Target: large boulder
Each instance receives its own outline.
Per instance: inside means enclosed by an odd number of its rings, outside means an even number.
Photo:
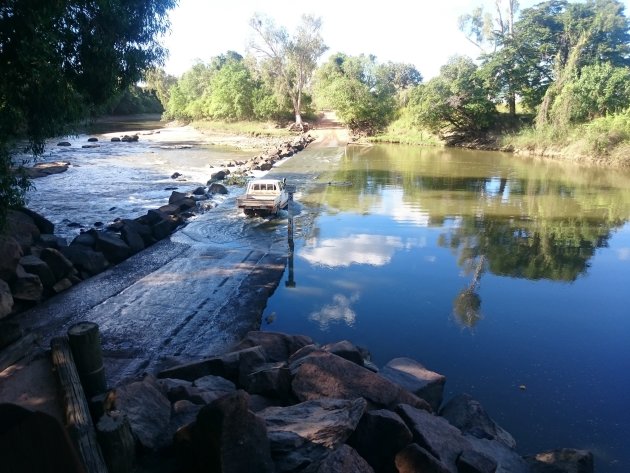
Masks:
[[[594,469],[594,463],[593,454],[587,450],[567,449],[557,449],[540,453],[526,458],[527,461],[531,468],[531,473],[593,473]]]
[[[92,250],[91,248],[80,245],[72,245],[61,250],[62,254],[80,271],[84,273],[88,276],[93,276],[105,270],[109,265],[109,263],[103,254],[103,253]]]
[[[366,407],[366,402],[361,398],[351,400],[331,399],[321,399],[302,403],[286,407],[268,407],[257,414],[264,419],[271,444],[271,450],[278,471],[283,472],[294,471],[321,460],[332,450],[345,443],[356,427]]]
[[[207,185],[211,185],[214,181],[224,180],[227,175],[227,171],[221,170],[211,174],[210,179],[207,181]]]
[[[132,254],[137,253],[141,251],[145,248],[145,244],[143,239],[141,235],[131,228],[130,226],[124,225],[121,229],[121,236],[124,242],[128,245],[130,249]]]
[[[89,230],[89,231],[81,233],[74,238],[70,244],[70,246],[83,246],[89,248],[94,248],[96,244],[96,230]]]
[[[21,246],[13,237],[7,236],[0,234],[0,278],[10,283],[15,277],[16,270],[23,253]]]
[[[442,409],[439,414],[454,426],[461,430],[462,432],[478,438],[495,439],[510,448],[516,448],[516,443],[511,434],[502,428],[492,420],[480,403],[467,394],[461,394],[451,399]]]
[[[397,412],[411,430],[414,442],[424,449],[441,462],[443,466],[453,473],[457,473],[456,460],[463,451],[472,449],[470,442],[461,434],[460,430],[448,423],[448,421],[425,411],[408,405],[401,405],[397,407]]]
[[[170,443],[169,428],[171,409],[171,404],[162,392],[158,383],[152,376],[147,376],[142,379],[116,388],[116,408],[124,413],[129,420],[132,431],[140,445],[152,451],[166,446]]]
[[[347,445],[342,445],[330,453],[322,460],[316,464],[312,464],[304,470],[304,473],[340,473],[344,472],[361,473],[374,473],[375,470],[352,448]]]
[[[395,358],[387,363],[380,371],[379,374],[421,398],[427,401],[436,413],[443,400],[443,393],[446,377],[442,375],[426,369],[423,365],[412,359],[408,358]]]
[[[235,351],[258,346],[263,348],[268,362],[276,362],[287,361],[290,356],[305,346],[313,344],[312,338],[301,335],[292,335],[276,332],[251,331],[244,335],[246,336],[231,349]]]
[[[9,210],[7,214],[7,219],[6,223],[7,227],[7,234],[12,235],[20,245],[24,253],[27,254],[30,252],[30,248],[39,237],[40,235],[40,231],[31,217],[21,212],[14,210]]]
[[[227,187],[222,184],[215,182],[211,184],[210,184],[208,189],[208,193],[212,194],[216,194],[227,195],[228,191]]]
[[[27,272],[19,264],[16,273],[16,278],[11,287],[14,300],[18,300],[30,302],[38,302],[41,300],[43,293],[43,286],[41,281],[38,276]]]
[[[452,472],[441,462],[425,449],[416,444],[411,444],[396,454],[395,462],[398,473],[447,473]]]
[[[364,361],[363,356],[359,348],[346,339],[341,341],[329,344],[323,346],[322,349],[353,362],[354,363],[360,366],[364,366]]]
[[[264,349],[259,346],[248,348],[230,352],[219,356],[208,358],[198,361],[173,367],[162,371],[158,375],[159,378],[172,378],[193,381],[208,375],[219,376],[238,384],[242,381],[246,382],[249,374],[255,371],[268,361]]]
[[[464,450],[456,460],[456,464],[458,469],[458,473],[495,473],[498,466],[494,460],[481,453],[471,450]]]
[[[123,219],[123,230],[126,226],[131,230],[140,235],[143,240],[145,247],[150,245],[154,243],[155,241],[152,234],[151,227],[135,220],[127,219]]]
[[[110,232],[96,232],[96,242],[95,249],[103,253],[103,254],[107,260],[113,263],[118,263],[123,261],[131,255],[131,250],[125,242],[115,234]]]
[[[293,391],[297,398],[302,401],[317,399],[325,397],[341,399],[354,399],[360,397],[366,398],[371,408],[390,408],[402,403],[409,404],[422,409],[431,410],[430,406],[423,400],[410,393],[388,380],[369,370],[336,355],[321,350],[311,352],[301,359],[293,360],[291,367],[294,377],[292,384]]]
[[[59,249],[67,246],[67,242],[64,238],[51,234],[41,234],[38,241],[38,245],[44,248],[50,248]]]
[[[14,301],[9,285],[5,281],[0,279],[0,320],[10,314],[13,308]]]
[[[44,288],[50,288],[56,283],[56,279],[48,265],[38,257],[33,255],[22,256],[20,260],[20,264],[28,274],[30,273],[38,276]]]
[[[284,400],[288,399],[291,391],[291,376],[290,371],[285,362],[279,362],[263,365],[254,371],[248,374],[245,380],[245,389],[251,394],[258,394],[266,396],[270,398]]]
[[[402,419],[394,412],[387,410],[372,410],[364,414],[348,442],[377,472],[395,472],[395,455],[412,442],[413,437],[411,432]]]
[[[45,248],[40,252],[40,257],[48,266],[52,272],[56,280],[59,280],[71,274],[74,269],[72,262],[65,257],[60,251],[52,248]]]
[[[41,234],[54,234],[54,224],[50,221],[41,215],[36,212],[24,207],[19,209],[19,213],[20,212],[29,216],[32,220],[39,230]]]
[[[193,440],[196,471],[208,471],[226,473],[255,472],[263,473],[275,471],[270,451],[270,446],[264,421],[248,410],[248,396],[246,392],[241,390],[217,399],[200,410],[192,434]]]

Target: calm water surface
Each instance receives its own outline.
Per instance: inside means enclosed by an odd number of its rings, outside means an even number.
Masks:
[[[630,472],[630,410],[627,404],[630,388],[630,174],[527,160],[501,154],[386,146],[348,149],[336,172],[319,178],[322,183],[300,199],[303,207],[319,211],[317,219],[307,222],[296,216],[295,254],[285,277],[263,314],[263,329],[309,334],[320,343],[345,339],[367,347],[379,367],[393,357],[408,356],[447,376],[446,397],[466,391],[479,399],[494,418],[516,437],[522,455],[559,447],[587,448],[595,452],[597,472]]]

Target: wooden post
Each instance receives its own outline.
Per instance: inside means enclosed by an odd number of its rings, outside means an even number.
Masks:
[[[132,471],[135,457],[135,443],[129,422],[125,415],[118,411],[113,411],[101,417],[97,424],[97,435],[99,443],[102,449],[105,460],[110,473],[128,473]]]
[[[76,368],[67,337],[56,337],[51,340],[51,352],[53,366],[60,386],[66,427],[84,465],[87,473],[108,473],[97,439],[87,402]]]
[[[79,376],[87,397],[89,399],[98,394],[105,392],[107,388],[103,363],[99,330],[98,324],[91,322],[80,322],[70,327],[68,331],[69,342],[75,362]]]
[[[294,226],[293,203],[293,198],[296,187],[293,185],[287,185],[286,187],[288,194],[288,244],[289,248],[288,263],[288,279],[285,283],[285,287],[294,287],[296,286],[294,278]]]

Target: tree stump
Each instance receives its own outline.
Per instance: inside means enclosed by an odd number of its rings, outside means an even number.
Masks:
[[[107,388],[103,363],[100,336],[98,325],[92,322],[80,322],[70,327],[68,331],[68,338],[78,373],[87,398],[89,399],[98,394],[105,392]]]

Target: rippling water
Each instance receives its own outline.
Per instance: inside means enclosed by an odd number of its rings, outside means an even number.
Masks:
[[[379,145],[370,149],[349,148],[336,171],[326,176],[302,198],[302,204],[319,213],[310,227],[295,239],[295,252],[282,284],[270,300],[263,316],[263,329],[308,334],[321,343],[347,339],[369,348],[378,366],[399,355],[415,358],[431,369],[447,375],[447,397],[466,391],[481,401],[493,417],[515,437],[523,455],[560,447],[588,448],[596,454],[597,472],[630,472],[630,410],[626,407],[630,384],[630,290],[630,174],[522,159],[503,154]]]

